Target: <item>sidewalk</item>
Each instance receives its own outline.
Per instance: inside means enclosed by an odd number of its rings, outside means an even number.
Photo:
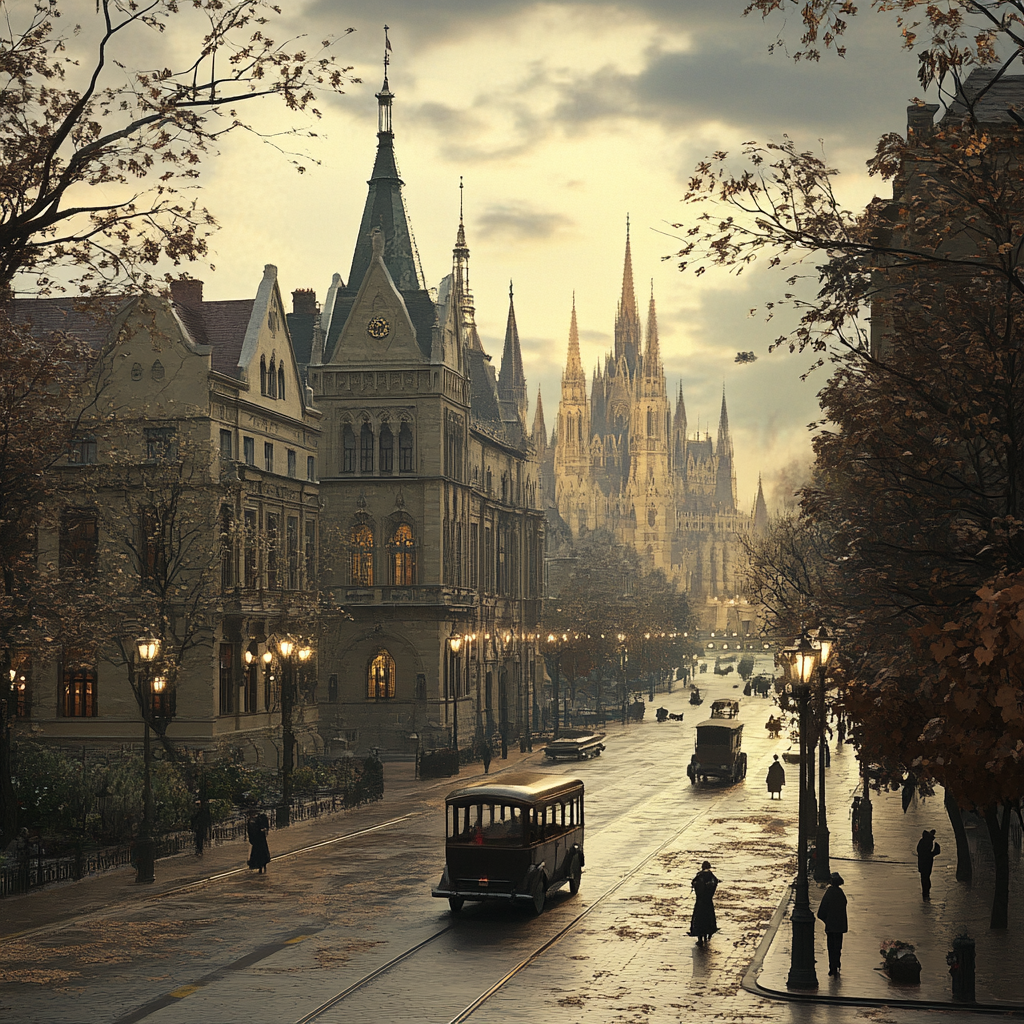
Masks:
[[[940,794],[922,801],[916,797],[904,815],[899,793],[872,794],[875,852],[865,856],[853,847],[850,822],[851,798],[858,792],[854,751],[847,746],[834,753],[826,773],[832,870],[843,875],[851,930],[845,936],[840,977],[828,977],[823,925],[816,921],[815,936],[817,991],[787,990],[792,931],[792,891],[787,893],[772,921],[744,981],[744,988],[771,998],[841,1004],[1017,1011],[1024,1015],[1024,971],[1020,970],[1021,941],[1024,930],[1024,882],[1020,868],[1021,850],[1010,845],[1009,929],[997,931],[988,929],[995,869],[984,822],[968,817],[967,826],[974,864],[974,880],[970,885],[955,881],[956,845]],[[945,956],[955,935],[965,932],[976,940],[976,1005],[954,1003]],[[880,944],[888,938],[912,942],[922,966],[920,985],[894,984],[881,969]],[[930,903],[922,900],[915,849],[924,828],[934,828],[942,851],[934,865]],[[826,886],[810,882],[810,907],[815,911]]]
[[[58,930],[79,917],[104,912],[117,903],[137,903],[179,887],[200,882],[214,875],[245,867],[249,846],[244,838],[207,847],[202,859],[186,853],[156,860],[156,882],[148,887],[135,884],[135,869],[126,867],[88,876],[79,881],[61,882],[0,899],[0,943],[41,930]],[[422,781],[415,779],[415,765],[411,762],[386,762],[385,767],[385,787],[383,800],[356,808],[303,821],[281,830],[273,829],[268,837],[272,855],[277,861],[309,845],[378,825],[401,815],[420,812],[435,803],[440,803],[444,795],[458,784],[484,777],[481,762],[463,766],[458,777]],[[533,753],[519,753],[518,744],[509,748],[507,760],[494,759],[489,767],[491,776],[515,767],[528,758],[533,766],[543,759],[542,745],[535,743]]]

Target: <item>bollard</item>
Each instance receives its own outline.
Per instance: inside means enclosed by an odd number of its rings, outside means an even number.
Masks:
[[[953,999],[959,1002],[975,1002],[975,981],[976,947],[975,941],[966,934],[955,936],[953,943],[953,949],[947,956],[951,975]]]

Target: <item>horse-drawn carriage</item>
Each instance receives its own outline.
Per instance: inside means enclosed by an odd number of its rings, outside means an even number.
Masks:
[[[726,699],[720,699],[713,702],[711,710],[711,718],[734,718],[738,716],[739,712],[739,705],[736,700]]]

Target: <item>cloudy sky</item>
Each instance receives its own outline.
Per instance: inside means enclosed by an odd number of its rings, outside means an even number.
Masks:
[[[433,286],[449,271],[458,218],[460,174],[465,180],[465,213],[477,314],[485,347],[498,360],[506,321],[508,284],[512,278],[532,407],[540,385],[549,430],[556,416],[573,291],[587,374],[610,348],[621,279],[626,216],[631,217],[634,272],[643,314],[652,280],[670,394],[683,382],[691,430],[715,426],[724,382],[734,434],[741,506],[751,505],[760,472],[772,498],[788,465],[809,462],[808,423],[815,417],[822,376],[800,381],[808,359],[765,350],[779,328],[748,311],[784,288],[767,273],[683,275],[670,257],[677,247],[670,224],[686,215],[680,200],[694,163],[715,150],[737,151],[742,141],[793,138],[805,148],[821,148],[841,171],[840,194],[852,209],[886,186],[863,171],[879,134],[904,129],[906,104],[917,92],[914,57],[903,52],[892,23],[868,11],[852,21],[846,60],[827,54],[819,64],[798,63],[768,47],[780,34],[798,40],[798,20],[741,18],[744,0],[625,0],[617,3],[504,0],[288,0],[287,26],[315,40],[353,28],[338,49],[363,82],[327,104],[307,149],[320,163],[299,177],[283,156],[253,140],[232,139],[204,176],[205,202],[223,226],[214,240],[216,272],[204,271],[207,298],[236,298],[253,294],[266,262],[278,265],[283,290],[313,287],[322,301],[333,272],[347,274],[374,154],[384,23],[390,26],[396,146],[412,226],[428,282]],[[733,363],[737,350],[754,350],[760,358],[750,366]]]

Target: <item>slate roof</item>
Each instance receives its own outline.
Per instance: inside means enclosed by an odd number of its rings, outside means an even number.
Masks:
[[[207,301],[194,305],[185,305],[174,301],[172,305],[194,343],[211,346],[211,368],[220,373],[237,378],[240,374],[238,363],[245,335],[254,305],[254,298],[234,300]]]
[[[286,314],[286,318],[296,361],[301,367],[309,364],[312,351],[314,328],[319,319],[319,313],[292,313]]]
[[[104,300],[93,300],[88,304],[77,298],[38,298],[16,299],[7,307],[13,324],[30,324],[33,336],[39,337],[56,332],[63,332],[80,338],[95,349],[101,347],[110,332],[110,322],[127,300],[122,296]]]
[[[988,88],[975,105],[975,115],[978,122],[988,124],[997,123],[1016,124],[1007,111],[1011,106],[1024,117],[1024,75],[1004,75],[994,84],[990,85],[996,74],[994,69],[974,69],[941,120],[945,121],[962,117],[968,111],[967,103],[980,95],[984,89]]]

